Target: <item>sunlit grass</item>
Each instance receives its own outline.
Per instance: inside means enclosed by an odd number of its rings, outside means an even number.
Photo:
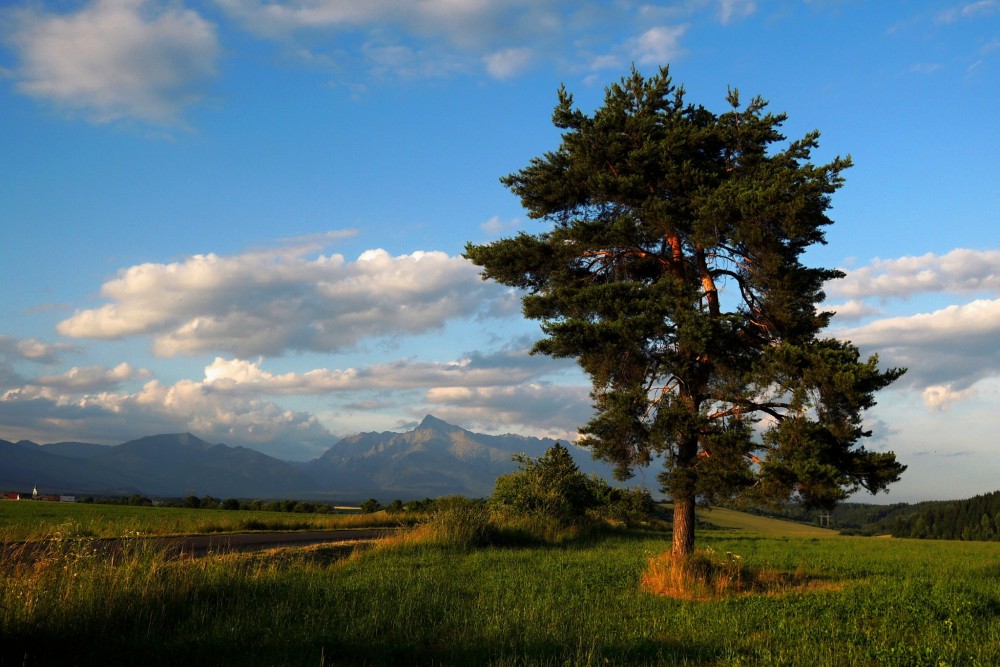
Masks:
[[[767,537],[736,529],[702,531],[698,546],[727,561],[809,582],[809,586],[790,586],[776,595],[752,591],[733,596],[706,596],[704,601],[664,597],[645,590],[642,579],[651,559],[669,550],[669,534],[604,530],[561,542],[454,548],[443,534],[428,528],[425,537],[360,551],[341,545],[173,561],[136,539],[114,563],[90,553],[87,539],[55,540],[42,557],[0,562],[0,664],[106,664],[361,665],[433,664],[504,665],[1000,665],[1000,544],[845,538]]]

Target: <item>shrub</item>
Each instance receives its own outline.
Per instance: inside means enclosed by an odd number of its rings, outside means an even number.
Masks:
[[[558,442],[537,460],[522,454],[515,455],[514,460],[521,466],[519,471],[500,476],[496,482],[494,492],[490,501],[493,506],[503,511],[524,514],[537,514],[548,517],[565,524],[584,518],[587,511],[598,503],[589,479],[579,470],[567,449]]]
[[[373,513],[378,511],[383,508],[381,504],[377,499],[371,498],[360,504],[360,508],[363,513]]]

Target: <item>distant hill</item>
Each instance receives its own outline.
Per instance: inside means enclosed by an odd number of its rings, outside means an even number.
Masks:
[[[62,456],[44,446],[28,441],[12,442],[0,440],[0,491],[30,491],[36,486],[44,493],[118,494],[129,495],[138,492],[140,488],[139,482],[116,470],[112,470],[96,462]]]
[[[481,498],[491,493],[496,477],[517,468],[511,457],[519,451],[537,458],[557,441],[514,435],[480,435],[429,416],[410,432],[363,433],[342,439],[321,456],[307,463],[283,461],[249,448],[208,443],[189,433],[150,436],[113,446],[79,442],[66,442],[41,445],[26,441],[12,443],[0,440],[0,491],[28,491],[36,485],[42,493],[74,493],[80,495],[130,495],[134,493],[157,497],[176,497],[189,495],[244,498],[353,499],[406,499],[458,494]],[[609,466],[591,460],[588,451],[569,446],[582,470],[611,479]]]
[[[281,497],[314,489],[314,481],[291,464],[247,448],[210,444],[188,433],[152,436],[112,446],[76,442],[41,445],[24,441],[15,444],[0,440],[0,489],[25,491],[37,486],[42,493],[71,493],[93,495],[129,495],[135,493],[152,496],[213,495],[224,497]]]

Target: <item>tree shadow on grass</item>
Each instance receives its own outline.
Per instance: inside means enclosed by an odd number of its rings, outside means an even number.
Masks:
[[[0,652],[0,667],[40,667],[74,665],[81,667],[116,665],[140,665],[147,667],[174,666],[180,664],[211,666],[320,666],[489,665],[622,665],[713,664],[723,656],[724,648],[712,645],[685,645],[675,642],[641,639],[629,644],[604,644],[583,641],[577,646],[550,642],[542,642],[496,646],[475,643],[474,639],[467,639],[452,647],[435,642],[398,643],[389,638],[382,641],[367,641],[342,638],[319,637],[297,642],[275,637],[245,637],[237,641],[209,643],[177,637],[169,641],[139,640],[116,641],[107,637],[63,637],[41,642],[24,643],[23,638],[7,638]]]

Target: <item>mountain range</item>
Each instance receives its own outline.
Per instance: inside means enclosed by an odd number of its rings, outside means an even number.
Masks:
[[[64,442],[40,445],[29,441],[10,442],[0,439],[0,491],[25,491],[37,487],[42,494],[110,495],[138,494],[155,497],[205,496],[244,498],[285,498],[321,500],[408,499],[459,494],[477,498],[489,495],[498,476],[517,469],[512,456],[520,452],[533,457],[541,456],[557,440],[511,435],[488,435],[471,432],[428,415],[416,428],[407,432],[366,432],[341,439],[317,459],[305,462],[284,461],[245,447],[211,444],[189,433],[148,436],[113,446],[80,442]],[[588,451],[564,442],[583,472],[611,479],[611,467],[591,459]]]

